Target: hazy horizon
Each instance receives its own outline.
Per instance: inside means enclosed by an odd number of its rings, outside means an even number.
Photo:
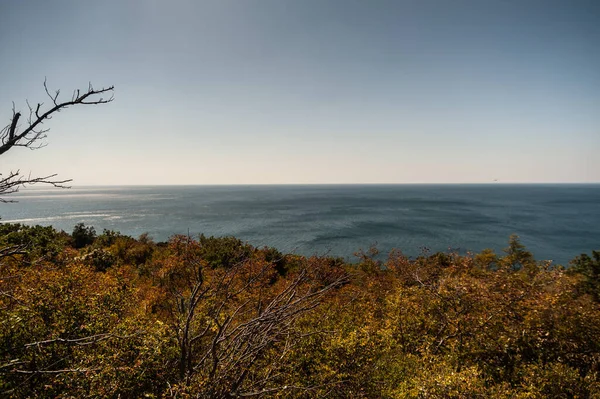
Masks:
[[[575,186],[591,186],[600,185],[600,182],[492,182],[470,183],[439,182],[423,183],[379,183],[375,182],[365,183],[357,183],[236,183],[226,183],[204,184],[200,183],[182,184],[82,184],[78,184],[65,187],[54,187],[41,184],[27,186],[20,188],[18,192],[31,190],[42,191],[59,191],[64,190],[92,188],[105,188],[134,187],[138,188],[147,187],[210,187],[225,186],[223,187],[270,186],[495,186],[566,186],[570,185]]]
[[[180,1],[164,2],[110,0],[93,3],[70,0],[48,1],[0,2],[0,65],[3,87],[0,98],[0,127],[10,122],[13,100],[18,110],[27,111],[26,102],[47,101],[42,84],[46,76],[50,90],[60,89],[68,97],[73,89],[115,85],[115,101],[106,105],[69,108],[48,121],[48,146],[37,151],[15,148],[2,156],[2,172],[20,169],[25,175],[42,176],[54,173],[78,186],[129,185],[364,184],[543,184],[600,183],[600,2],[587,0],[447,1],[261,0]]]

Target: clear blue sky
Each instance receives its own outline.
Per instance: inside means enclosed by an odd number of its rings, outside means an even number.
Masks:
[[[0,159],[0,170],[15,169],[36,174],[59,173],[61,177],[74,179],[74,184],[393,183],[512,182],[600,182],[600,0],[434,0],[357,1],[297,0],[131,1],[45,1],[0,1],[0,119],[8,124],[13,99],[21,109],[26,98],[33,102],[45,99],[42,84],[46,75],[50,86],[67,92],[77,87],[116,85],[115,101],[109,105],[68,109],[51,120],[47,147],[37,151],[14,149]]]

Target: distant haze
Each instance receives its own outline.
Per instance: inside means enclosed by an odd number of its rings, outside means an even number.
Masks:
[[[15,148],[1,157],[0,174],[14,168],[35,175],[57,173],[78,185],[163,184],[382,183],[595,182],[600,181],[600,2],[595,0],[447,0],[400,1],[325,0],[103,1],[23,1],[0,1],[0,126],[10,123],[12,103],[26,111],[25,100],[46,101],[42,83],[46,76],[50,88],[61,89],[67,97],[74,88],[86,88],[89,80],[97,87],[116,85],[115,101],[108,105],[70,108],[49,121],[48,147],[35,151]]]

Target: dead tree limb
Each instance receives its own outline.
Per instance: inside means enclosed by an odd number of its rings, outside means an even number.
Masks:
[[[20,124],[22,113],[16,111],[14,103],[10,123],[0,130],[0,156],[16,147],[25,147],[33,150],[44,147],[49,128],[42,127],[46,121],[51,119],[53,115],[73,105],[92,105],[105,104],[113,101],[114,95],[114,86],[98,89],[94,89],[90,82],[86,91],[74,90],[70,99],[59,100],[60,90],[56,90],[53,94],[49,89],[45,79],[43,84],[45,92],[51,103],[46,110],[42,101],[33,106],[27,100],[28,114],[25,125],[22,129]],[[16,172],[12,171],[5,175],[0,172],[0,202],[12,202],[1,197],[17,192],[19,188],[28,185],[40,183],[64,188],[66,183],[70,182],[70,179],[57,180],[55,174],[39,177],[33,177],[29,175],[22,175],[18,169]]]
[[[300,268],[286,281],[272,286],[274,265],[270,263],[249,259],[227,268],[210,269],[193,253],[197,243],[189,238],[183,242],[184,254],[174,269],[171,265],[164,276],[171,275],[179,280],[168,278],[164,280],[170,294],[172,329],[179,347],[179,378],[184,385],[199,384],[203,380],[200,397],[229,398],[260,395],[285,389],[275,381],[279,375],[277,371],[301,334],[297,324],[300,318],[322,304],[326,296],[349,281],[347,275],[342,272],[330,282],[317,281],[307,268]]]

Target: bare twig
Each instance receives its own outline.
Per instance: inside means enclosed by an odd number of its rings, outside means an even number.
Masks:
[[[14,101],[10,123],[0,130],[0,156],[15,147],[23,147],[34,150],[46,146],[44,141],[50,128],[42,128],[43,124],[55,114],[73,105],[91,105],[104,104],[113,101],[114,86],[95,90],[90,82],[87,90],[83,93],[79,90],[75,90],[71,98],[65,101],[60,101],[60,90],[56,90],[53,94],[49,91],[46,79],[43,84],[45,92],[52,102],[52,106],[43,112],[43,102],[38,102],[34,107],[27,99],[26,102],[29,112],[26,125],[21,131],[19,123],[22,113],[16,111]],[[17,192],[19,188],[27,185],[40,183],[62,188],[66,188],[65,183],[72,181],[69,179],[57,180],[54,175],[39,177],[23,176],[18,169],[16,172],[12,171],[4,178],[0,173],[0,202],[12,202],[1,197]],[[108,95],[108,98],[103,97],[104,93]]]

